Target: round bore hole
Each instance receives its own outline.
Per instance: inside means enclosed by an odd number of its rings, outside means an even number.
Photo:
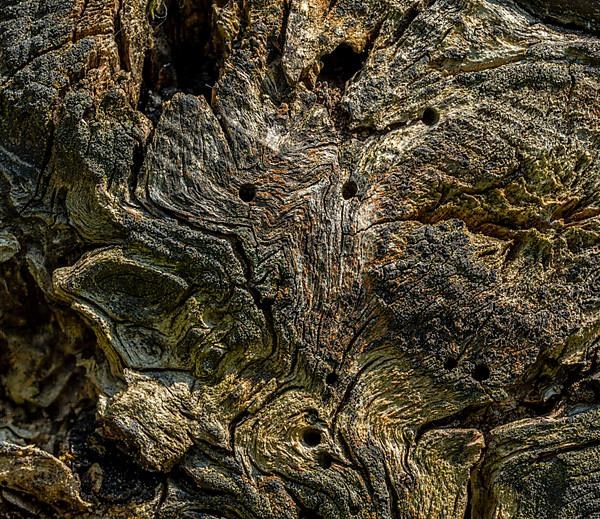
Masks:
[[[473,370],[472,375],[473,379],[477,381],[483,381],[488,379],[490,375],[490,371],[488,366],[485,364],[477,364]]]
[[[456,358],[452,357],[448,357],[445,362],[443,367],[447,370],[451,370],[455,369],[458,365],[458,362]]]
[[[423,123],[429,126],[434,125],[439,122],[440,118],[440,111],[433,107],[429,107],[424,110],[421,119]]]
[[[336,373],[332,372],[327,375],[325,380],[326,384],[331,385],[335,384],[337,381],[338,377]]]
[[[356,196],[358,191],[358,187],[355,181],[350,180],[346,182],[345,182],[342,188],[342,194],[343,198],[347,200],[352,198]]]
[[[305,445],[309,447],[314,447],[318,446],[321,442],[321,432],[316,429],[308,429],[304,431],[302,440]]]
[[[241,200],[247,203],[253,201],[256,196],[256,185],[248,183],[240,186],[239,191],[239,196]]]

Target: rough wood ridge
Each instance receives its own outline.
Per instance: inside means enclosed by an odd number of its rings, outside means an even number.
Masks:
[[[600,518],[600,373],[598,344],[600,281],[600,0],[0,0],[0,517],[119,517],[284,519],[421,518]]]

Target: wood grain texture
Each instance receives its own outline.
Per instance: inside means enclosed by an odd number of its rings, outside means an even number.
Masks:
[[[1,393],[0,512],[7,516],[257,518],[529,518],[596,517],[600,512],[598,325],[600,206],[600,4],[596,1],[376,0],[166,0],[148,5],[145,0],[3,0],[0,12],[0,303]]]

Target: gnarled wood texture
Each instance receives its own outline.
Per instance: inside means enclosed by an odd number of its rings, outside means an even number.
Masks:
[[[5,516],[257,518],[544,518],[600,516],[600,373],[598,365],[600,192],[600,1],[526,0],[162,0],[3,0],[0,12],[0,265],[1,417],[0,430],[0,509]]]

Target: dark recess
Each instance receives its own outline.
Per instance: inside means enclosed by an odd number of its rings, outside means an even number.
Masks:
[[[319,430],[315,429],[306,429],[303,434],[303,441],[306,446],[310,447],[314,447],[318,446],[321,442],[321,434]]]
[[[162,100],[170,98],[175,92],[183,92],[196,95],[202,95],[210,102],[212,95],[212,88],[218,79],[219,69],[223,59],[223,49],[220,40],[213,29],[212,0],[167,0],[165,7],[165,14],[163,18],[156,17],[152,22],[154,29],[154,46],[147,51],[144,66],[139,109],[151,115],[158,109]]]
[[[335,384],[337,382],[338,378],[337,374],[333,372],[332,372],[327,375],[325,380],[326,384],[331,385]]]
[[[317,511],[308,509],[303,507],[298,501],[297,503],[299,509],[298,518],[299,519],[323,519],[323,518]]]
[[[75,472],[79,475],[83,497],[93,502],[112,503],[142,502],[154,498],[158,487],[163,479],[163,475],[145,470],[136,464],[132,458],[124,452],[120,451],[116,444],[97,433],[98,424],[95,417],[95,410],[91,408],[89,412],[82,414],[69,432],[69,447],[73,457],[70,463]],[[101,471],[102,476],[99,487],[95,489],[95,481],[91,470],[94,465]],[[119,455],[115,456],[116,451]]]
[[[333,463],[333,459],[330,454],[326,453],[322,453],[318,456],[318,460],[319,464],[322,468],[329,469]]]
[[[490,371],[488,366],[485,364],[477,364],[473,370],[472,375],[473,379],[477,381],[483,381],[488,379],[490,375]]]
[[[342,188],[342,197],[347,200],[352,198],[356,196],[358,191],[358,187],[355,181],[350,180],[350,181],[345,182]]]
[[[445,362],[443,367],[447,370],[452,370],[456,368],[458,364],[458,360],[452,357],[448,357]]]
[[[25,263],[24,257],[20,254],[0,266],[0,414],[8,415],[15,426],[32,430],[31,443],[56,455],[62,453],[66,431],[79,412],[93,404],[93,395],[83,367],[78,365],[77,359],[89,359],[95,352],[95,338],[92,332],[68,309],[55,302],[51,305],[46,296],[33,277]],[[9,389],[8,376],[15,371],[19,372],[26,362],[27,379],[22,379],[24,393],[30,394],[32,398],[24,401],[15,401]],[[45,403],[37,397],[46,392],[52,392],[57,380],[64,377],[67,381],[51,401]],[[19,355],[20,344],[28,343],[31,347],[26,358]],[[77,342],[71,342],[69,333],[76,333]],[[71,259],[71,255],[65,254],[63,259]]]
[[[351,48],[348,44],[342,43],[331,53],[321,58],[323,65],[318,78],[319,81],[325,82],[341,89],[345,87],[346,82],[352,78],[356,73],[360,71],[367,56],[366,52],[362,53],[358,53]]]

